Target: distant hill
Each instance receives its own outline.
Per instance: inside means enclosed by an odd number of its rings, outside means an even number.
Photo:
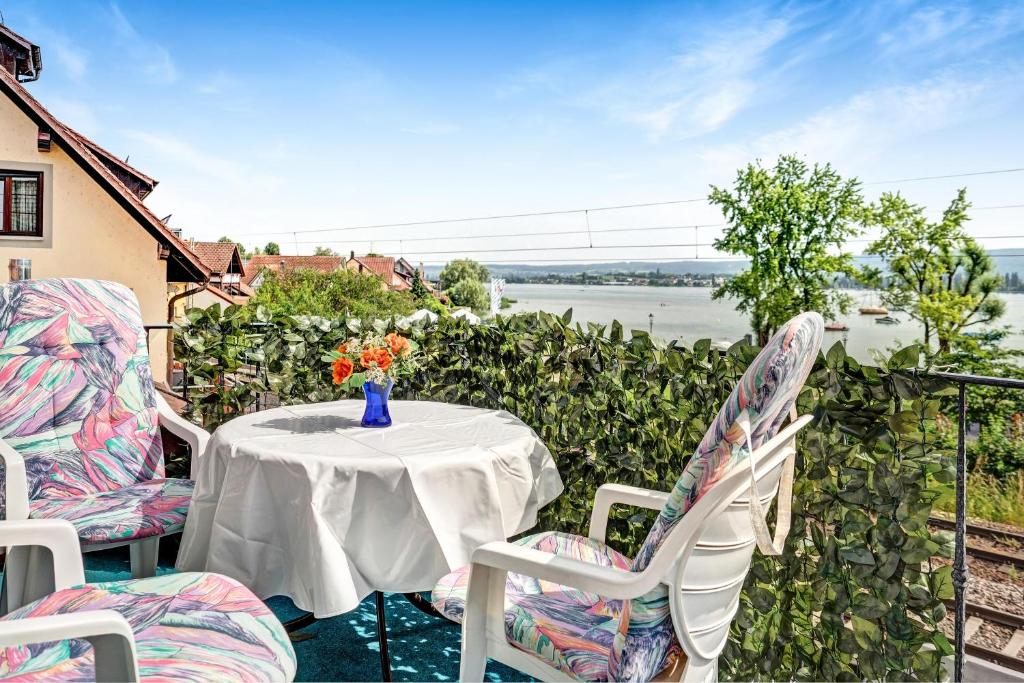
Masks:
[[[553,274],[594,273],[643,272],[659,270],[663,273],[682,274],[734,274],[743,270],[747,263],[741,260],[726,261],[691,260],[664,262],[627,261],[608,263],[575,263],[534,265],[530,264],[485,264],[493,275],[504,276],[512,274]],[[425,268],[428,277],[435,278],[441,270],[441,266],[429,266]]]
[[[742,271],[746,266],[746,262],[742,260],[719,261],[703,260],[687,260],[683,261],[648,262],[644,261],[626,261],[606,263],[524,264],[486,264],[493,275],[504,276],[515,274],[542,274],[549,273],[566,274],[586,272],[591,273],[640,272],[659,270],[663,273],[682,274],[735,274]],[[1024,276],[1024,248],[990,249],[1000,274],[1017,272]],[[436,278],[442,266],[429,266],[425,268],[428,278]],[[864,259],[863,264],[878,264],[876,259]]]

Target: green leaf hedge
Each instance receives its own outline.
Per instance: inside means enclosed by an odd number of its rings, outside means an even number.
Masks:
[[[837,345],[820,356],[798,404],[801,413],[813,413],[815,420],[801,435],[792,529],[782,558],[755,556],[728,646],[719,662],[723,679],[867,680],[942,680],[942,659],[952,648],[939,627],[952,591],[950,573],[951,535],[929,532],[926,522],[936,498],[953,484],[953,455],[936,434],[934,422],[949,388],[913,373],[920,354],[917,347],[904,348],[878,367],[860,365]],[[555,456],[566,491],[541,512],[540,527],[585,534],[595,489],[605,481],[668,490],[757,349],[741,343],[721,353],[706,340],[689,347],[656,342],[643,332],[571,323],[571,311],[565,315],[521,314],[476,327],[448,317],[429,330],[399,330],[415,336],[421,347],[423,367],[416,377],[395,388],[395,398],[434,400],[507,410],[534,428]],[[285,404],[340,399],[321,356],[361,327],[360,321],[268,315],[258,308],[192,309],[175,333],[176,355],[190,378],[193,419],[211,429],[270,395]],[[607,539],[622,552],[634,553],[646,534],[653,516],[635,509],[615,508]]]

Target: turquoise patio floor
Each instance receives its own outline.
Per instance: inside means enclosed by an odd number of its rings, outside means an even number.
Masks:
[[[297,681],[379,681],[381,676],[378,649],[374,598],[370,595],[356,611],[318,622],[300,632],[313,636],[293,643],[298,660]],[[394,681],[456,681],[458,677],[460,645],[460,631],[458,625],[421,613],[399,594],[387,594],[386,608],[393,676]],[[127,547],[85,554],[86,581],[91,582],[131,578]],[[487,681],[520,681],[533,679],[503,665],[492,662],[487,667]],[[171,537],[162,541],[159,573],[172,572],[179,537]],[[266,602],[283,621],[301,614],[287,598],[272,598]]]

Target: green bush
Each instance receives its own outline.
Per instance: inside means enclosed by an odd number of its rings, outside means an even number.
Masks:
[[[343,270],[325,273],[309,269],[296,269],[283,274],[268,272],[261,286],[250,302],[251,306],[262,306],[272,313],[314,315],[330,317],[343,316],[358,317],[404,315],[416,310],[415,298],[408,292],[390,291],[385,288],[381,278],[375,275]]]
[[[837,345],[820,357],[799,401],[800,412],[815,414],[813,423],[801,434],[792,531],[782,558],[755,557],[728,645],[720,661],[722,677],[740,679],[858,680],[891,678],[936,680],[945,677],[939,661],[952,650],[938,626],[952,592],[949,566],[933,564],[933,558],[951,556],[951,536],[928,531],[926,521],[935,500],[950,488],[953,461],[933,423],[948,389],[908,371],[919,359],[917,347],[902,350],[878,367],[861,366]],[[596,486],[611,481],[668,491],[756,349],[741,343],[720,354],[705,339],[690,348],[659,344],[639,330],[626,340],[621,326],[572,325],[569,313],[562,317],[541,313],[500,317],[494,324],[471,326],[459,319],[443,318],[434,329],[414,333],[423,352],[423,371],[396,389],[396,397],[437,400],[507,410],[533,427],[551,450],[565,484],[565,493],[541,511],[539,527],[585,534]],[[361,326],[357,321],[268,315],[264,310],[191,311],[176,333],[177,355],[190,375],[211,386],[193,398],[194,418],[212,427],[251,405],[260,391],[271,390],[286,404],[339,398],[321,355]],[[634,553],[648,530],[652,517],[637,510],[614,508],[608,542],[627,553]],[[269,379],[219,386],[219,372],[232,372],[247,360],[261,362]]]

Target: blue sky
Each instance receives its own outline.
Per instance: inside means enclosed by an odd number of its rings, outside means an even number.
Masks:
[[[146,203],[189,235],[208,240],[227,233],[250,245],[277,240],[287,253],[308,252],[319,242],[344,252],[373,250],[435,261],[451,256],[430,251],[586,246],[586,235],[396,243],[386,239],[570,231],[585,227],[583,214],[304,234],[298,230],[663,201],[705,196],[709,183],[728,183],[740,164],[789,152],[834,164],[841,172],[871,181],[1024,166],[1024,4],[1012,2],[934,4],[913,2],[850,3],[388,3],[41,2],[10,0],[2,6],[6,24],[42,46],[45,69],[31,90],[53,113],[162,182]],[[714,256],[709,247],[651,247],[695,242],[694,229],[597,235],[593,242],[609,249],[473,253],[484,261]],[[869,194],[894,188],[937,212],[964,183],[977,207],[1024,203],[1024,173],[866,187]],[[592,230],[718,223],[716,209],[695,203],[590,213]],[[980,209],[971,227],[980,237],[1024,232],[1024,209]],[[717,229],[702,228],[695,241],[710,242]],[[1024,245],[1024,241],[989,240],[989,247]]]

